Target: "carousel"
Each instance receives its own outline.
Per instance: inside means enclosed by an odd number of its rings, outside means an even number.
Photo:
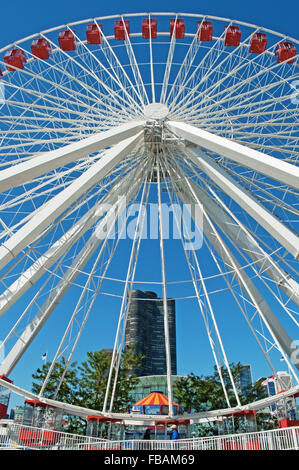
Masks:
[[[135,403],[130,409],[130,414],[136,415],[136,422],[133,424],[126,427],[125,433],[126,439],[145,439],[146,430],[151,439],[159,440],[170,439],[171,435],[171,425],[177,425],[181,438],[186,438],[190,436],[190,420],[175,419],[175,417],[182,414],[182,406],[181,406],[173,400],[173,408],[174,418],[170,420],[164,420],[158,418],[163,415],[169,415],[169,404],[168,397],[163,394],[162,392],[157,390],[158,391],[153,391],[148,395]],[[153,416],[152,422],[147,424],[142,421],[143,415],[149,415]]]

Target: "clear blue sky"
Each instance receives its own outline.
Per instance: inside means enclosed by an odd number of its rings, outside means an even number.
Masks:
[[[196,2],[192,0],[177,1],[153,0],[142,5],[133,0],[108,2],[100,2],[96,0],[52,0],[45,2],[34,0],[15,0],[11,2],[6,1],[1,3],[0,34],[0,48],[16,40],[39,31],[66,23],[104,15],[126,13],[156,11],[198,13],[207,14],[244,21],[269,28],[298,38],[298,23],[299,11],[298,0],[290,0],[284,3],[267,0],[230,1],[216,0],[207,2]],[[205,367],[204,344],[198,337],[198,329],[193,327],[187,316],[188,305],[185,304],[183,309],[178,306],[178,329],[182,330],[182,335],[178,340],[178,355],[184,351],[184,359],[179,360],[179,374],[185,374],[191,372],[209,374],[212,365]],[[38,367],[42,365],[41,356],[48,349],[51,356],[54,352],[54,347],[47,332],[41,332],[37,341],[32,346],[11,376],[15,383],[30,390],[31,374]],[[270,371],[259,366],[258,356],[252,355],[252,350],[249,344],[242,344],[242,336],[231,335],[231,326],[227,330],[227,335],[230,339],[229,351],[232,360],[255,364],[253,369],[254,379]],[[101,328],[95,327],[94,331],[87,336],[83,337],[77,358],[79,361],[84,359],[83,351],[104,348],[113,347],[111,331],[106,325],[102,324]],[[49,329],[54,333],[57,320],[57,316],[49,321]],[[24,401],[20,398],[13,398],[11,405],[20,404]],[[111,300],[105,298],[105,308],[108,313]],[[198,345],[200,350],[200,359],[198,355]]]

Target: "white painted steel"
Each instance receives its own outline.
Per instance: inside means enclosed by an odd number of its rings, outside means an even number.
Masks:
[[[290,230],[285,226],[254,198],[251,195],[246,189],[242,187],[223,169],[214,161],[203,152],[199,150],[195,151],[187,148],[185,151],[194,163],[212,179],[225,192],[234,200],[266,230],[276,239],[297,259],[299,255],[299,238]]]
[[[129,451],[125,458],[130,458],[130,451],[189,451],[188,454],[176,457],[177,461],[181,462],[182,465],[192,464],[194,461],[194,456],[191,451],[205,450],[212,451],[255,451],[272,450],[276,451],[299,450],[299,427],[288,428],[248,433],[181,439],[177,441],[153,439],[149,441],[139,440],[108,440],[92,437],[55,431],[49,433],[49,429],[45,428],[38,428],[30,426],[24,426],[20,424],[8,424],[6,435],[0,435],[0,450],[24,450],[28,449],[35,450],[73,450],[88,451],[92,450]]]
[[[133,416],[127,413],[107,413],[78,406],[43,397],[41,397],[13,384],[0,379],[0,385],[27,399],[31,399],[38,400],[50,406],[53,406],[68,413],[85,418],[89,415],[100,416],[104,416],[122,419],[128,424],[132,422],[143,424],[152,423],[157,420],[156,415],[144,415],[140,417]],[[221,416],[231,415],[233,413],[249,409],[250,410],[261,410],[268,407],[285,398],[290,397],[299,392],[299,385],[281,393],[280,394],[271,396],[247,405],[244,405],[240,407],[235,407],[192,414],[192,420],[192,422],[197,423],[204,422],[208,418],[212,419]],[[191,418],[187,413],[186,415],[177,415],[176,419],[185,419]],[[169,417],[166,415],[159,416],[159,421],[168,421]]]
[[[69,186],[41,208],[37,210],[35,215],[22,228],[0,247],[0,269],[1,269],[40,234],[42,230],[49,226],[56,218],[85,192],[94,185],[99,183],[119,162],[135,148],[141,137],[140,131],[137,136],[131,137],[117,144],[105,153],[98,162],[94,163],[91,167]]]
[[[24,70],[11,73],[0,59],[6,95],[0,113],[0,182],[1,200],[0,236],[4,242],[0,250],[0,269],[4,292],[0,293],[0,316],[30,291],[30,287],[45,275],[49,298],[39,306],[43,293],[43,287],[32,297],[10,332],[10,338],[15,334],[19,338],[0,369],[7,375],[13,368],[100,244],[94,232],[86,241],[84,235],[99,219],[96,204],[107,202],[115,204],[116,197],[125,187],[127,196],[137,193],[142,181],[141,175],[146,158],[154,160],[149,173],[168,169],[168,197],[174,191],[176,200],[200,202],[204,212],[203,225],[210,255],[216,274],[211,277],[222,281],[233,272],[250,304],[263,319],[295,378],[297,374],[287,360],[293,351],[290,345],[291,338],[282,327],[283,323],[257,288],[254,277],[248,274],[247,256],[252,260],[251,272],[264,281],[274,300],[294,319],[292,300],[298,304],[298,284],[295,278],[295,265],[283,248],[297,258],[299,251],[296,229],[297,205],[299,140],[296,108],[291,103],[298,98],[292,91],[292,84],[298,77],[298,56],[294,65],[277,63],[274,50],[281,40],[291,39],[267,29],[227,19],[196,14],[161,13],[113,15],[63,25],[40,33],[53,46],[50,61],[35,60],[28,44],[36,35],[18,41],[0,51],[17,46],[25,52],[27,59]],[[193,249],[192,254],[199,279],[191,273],[188,281],[180,279],[176,284],[193,282],[200,307],[203,298],[208,305],[213,323],[207,325],[212,348],[220,348],[224,362],[231,371],[213,310],[207,279],[203,277],[200,256]],[[63,343],[77,316],[81,301],[92,284],[92,299],[85,313],[68,360],[70,360],[84,327],[100,285],[113,258],[112,249],[100,281],[94,273],[98,258],[93,259],[91,270],[84,274],[87,281],[78,287],[80,295],[68,327],[64,332],[55,359],[62,350]],[[185,40],[181,41],[160,26],[159,20],[182,17],[186,18]],[[232,24],[246,26],[239,47],[229,49],[224,46],[225,26]],[[272,35],[264,54],[248,55],[251,37],[257,30]],[[198,41],[197,21],[210,20],[216,21],[220,29],[209,43]],[[143,38],[137,23],[144,16],[148,18],[158,17],[158,41]],[[63,51],[57,45],[58,29],[75,29],[76,51]],[[110,33],[115,19],[123,20],[131,18],[133,27],[123,41],[116,41]],[[102,43],[94,47],[88,44],[80,28],[92,21],[100,31]],[[154,285],[163,286],[164,311],[170,287],[166,275],[168,270],[162,241],[162,282],[150,281]],[[227,399],[228,409],[193,415],[194,423],[228,414],[231,408]],[[124,333],[125,308],[121,307],[119,319],[122,329],[117,347],[115,364],[118,368]],[[134,277],[138,255],[129,265],[130,280],[116,279],[126,285],[122,299],[123,305],[128,286]],[[68,412],[85,417],[91,411],[53,401]],[[125,158],[136,146],[138,151],[128,161],[126,182],[119,183],[121,165],[127,166]],[[186,140],[207,149],[214,159],[203,152],[195,155]],[[107,182],[93,200],[94,185],[107,176]],[[238,258],[230,250],[215,225],[229,238]],[[220,448],[222,443],[213,440],[200,443],[203,447]],[[158,176],[158,206],[166,183]],[[64,273],[54,287],[51,283],[56,268]],[[228,283],[226,291],[236,298],[239,287]],[[237,214],[227,203],[226,194],[241,208]],[[245,310],[239,306],[256,340],[256,334]],[[75,246],[80,246],[79,253],[71,254],[68,263],[63,260]],[[170,366],[168,357],[168,396],[172,404],[172,390],[169,381]],[[248,404],[246,408],[253,409],[271,402],[265,400],[261,403]],[[266,360],[275,374],[269,352],[264,350]],[[146,140],[137,147],[142,131],[145,127]],[[29,393],[15,386],[14,391],[25,396]],[[256,235],[260,225],[268,234]],[[289,297],[281,301],[279,288]],[[98,155],[93,154],[112,145],[111,149]],[[123,415],[128,424],[136,417]],[[20,333],[18,329],[23,320],[26,325]],[[145,426],[154,417],[144,417]],[[225,267],[221,271],[216,255]],[[237,436],[234,442],[237,447],[241,441]],[[108,188],[108,195],[99,199]],[[107,241],[107,236],[101,245],[101,250]],[[38,312],[31,307],[36,303]]]
[[[9,189],[21,185],[55,169],[75,161],[81,158],[99,151],[104,148],[117,144],[119,141],[133,136],[142,129],[144,123],[140,122],[132,122],[95,135],[52,151],[36,156],[24,162],[4,170],[0,171],[0,187],[1,193]]]
[[[181,137],[202,147],[232,160],[244,166],[264,174],[269,177],[277,180],[286,185],[299,189],[299,167],[286,162],[280,159],[241,145],[231,140],[224,138],[201,129],[196,128],[183,122],[175,122],[171,121],[167,124],[172,131]]]
[[[122,194],[95,228],[89,239],[74,260],[72,264],[56,287],[52,290],[51,294],[35,316],[26,327],[20,337],[5,357],[0,366],[0,374],[7,376],[11,373],[13,369],[50,316],[74,281],[82,269],[101,243],[104,247],[111,229],[113,228],[118,219],[122,217],[122,213],[126,207],[127,201],[130,201],[136,189],[136,185],[132,185],[128,190],[125,196]]]

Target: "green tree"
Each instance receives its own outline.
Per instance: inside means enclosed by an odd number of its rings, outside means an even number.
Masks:
[[[74,362],[69,365],[56,397],[56,400],[72,404],[78,404],[79,378],[77,363]],[[53,398],[65,368],[65,360],[63,357],[61,360],[55,363],[53,370],[47,383],[43,395],[48,398]],[[51,365],[51,362],[46,362],[41,369],[39,367],[37,370],[32,376],[34,380],[32,384],[32,393],[39,394],[42,385],[45,379]]]
[[[55,396],[56,390],[59,384],[65,368],[65,360],[63,357],[61,360],[55,363],[53,370],[46,385],[43,395],[48,398],[54,398],[58,401],[75,405],[81,405],[82,401],[79,394],[80,386],[80,380],[78,368],[76,362],[69,364],[64,376],[56,397]],[[64,426],[63,431],[71,433],[77,433],[84,434],[86,429],[86,424],[85,420],[75,416],[68,415],[66,421],[67,424]],[[51,362],[46,362],[41,369],[39,367],[37,370],[32,376],[34,380],[32,384],[32,392],[38,394],[51,366]]]
[[[80,395],[82,399],[82,406],[97,410],[101,410],[103,406],[106,392],[111,360],[111,352],[104,350],[93,352],[87,352],[87,360],[83,362],[79,369],[81,374],[80,385]],[[131,346],[125,349],[121,356],[120,365],[115,393],[113,411],[118,412],[122,411],[130,405],[130,392],[134,389],[138,382],[137,376],[130,371],[139,366],[142,358],[140,355],[134,355],[134,348]],[[111,382],[113,385],[114,377],[113,373]],[[108,399],[110,401],[111,394],[111,389]]]
[[[174,395],[178,401],[183,407],[185,412],[203,412],[226,408],[227,402],[216,366],[212,375],[204,376],[197,376],[192,373],[186,377],[183,377],[177,380],[174,385]],[[238,390],[238,394],[242,405],[259,400],[266,397],[266,392],[264,387],[259,383],[249,386],[241,391],[239,383],[240,375],[241,363],[230,365],[233,378]],[[227,368],[222,368],[222,375],[225,386],[231,407],[238,406]],[[258,429],[268,429],[274,426],[269,414],[258,414],[257,419]],[[211,422],[207,425],[198,427],[199,435],[218,434],[217,424]]]

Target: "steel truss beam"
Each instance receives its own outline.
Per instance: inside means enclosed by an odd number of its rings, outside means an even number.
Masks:
[[[201,201],[200,196],[195,191],[186,177],[185,181],[187,184],[187,196],[182,198],[184,203],[196,202],[202,210],[203,214],[203,226],[198,226],[198,221],[191,212],[191,214],[199,231],[203,231],[209,242],[220,256],[225,264],[235,271],[239,283],[241,287],[253,304],[263,320],[275,342],[283,354],[285,352],[289,359],[294,353],[294,342],[290,337],[280,322],[256,287],[222,239],[216,230]],[[299,370],[299,364],[294,364],[298,370]],[[296,378],[296,373],[293,374]],[[186,190],[183,192],[186,194]]]
[[[260,246],[256,240],[251,236],[247,230],[236,217],[232,218],[227,211],[228,209],[221,200],[221,202],[224,208],[217,204],[213,198],[205,191],[201,188],[191,179],[190,184],[200,199],[208,214],[216,223],[223,233],[225,233],[253,260],[254,260],[264,273],[272,279],[278,287],[282,289],[287,295],[292,300],[299,306],[299,286],[296,280],[276,263]],[[184,189],[178,180],[178,185],[182,192]]]
[[[143,122],[136,121],[129,124],[122,125],[107,131],[99,133],[49,152],[45,152],[26,161],[13,166],[4,170],[0,171],[0,191],[3,192],[9,189],[23,184],[51,171],[105,148],[116,144],[125,138],[131,137],[142,130]]]
[[[222,168],[211,158],[206,155],[203,151],[185,148],[185,152],[192,161],[207,175],[230,197],[252,217],[270,234],[296,258],[299,256],[299,241],[298,237],[265,208],[244,188],[239,184]]]
[[[0,317],[4,315],[8,309],[38,281],[44,273],[48,270],[59,260],[61,256],[69,250],[79,238],[83,236],[100,218],[104,213],[105,208],[109,205],[114,205],[119,197],[129,192],[131,182],[130,178],[127,177],[115,186],[113,192],[109,192],[106,197],[104,197],[99,206],[90,209],[65,233],[42,255],[17,278],[0,296]],[[138,178],[141,170],[134,177]]]
[[[228,139],[211,133],[182,122],[169,121],[168,126],[176,135],[210,151],[214,152],[224,157],[234,161],[245,167],[250,168],[269,177],[289,186],[299,189],[299,167],[296,166],[253,149],[247,147]]]
[[[26,247],[46,228],[60,215],[83,194],[101,181],[118,163],[136,147],[141,138],[142,132],[138,132],[138,134],[134,136],[124,140],[105,152],[101,159],[96,162],[78,178],[66,188],[36,211],[30,220],[6,241],[0,248],[0,270],[15,257]]]
[[[0,378],[0,385],[14,393],[28,399],[33,399],[38,400],[48,405],[64,411],[64,412],[75,416],[79,416],[85,418],[89,415],[112,417],[120,419],[127,420],[128,424],[132,421],[137,421],[136,416],[126,413],[103,413],[103,412],[53,400],[49,398],[42,397],[19,387]],[[205,412],[176,416],[176,419],[191,418],[193,422],[199,422],[200,419],[224,416],[243,410],[257,410],[266,408],[288,397],[292,397],[299,392],[299,385],[298,385],[288,390],[277,395],[265,398],[247,405]],[[143,415],[141,420],[146,422],[151,423],[155,420],[152,415]],[[168,421],[170,417],[161,415],[158,420],[164,421]]]
[[[88,261],[103,241],[104,237],[113,227],[118,219],[122,220],[122,214],[125,209],[127,204],[132,198],[138,187],[137,181],[130,189],[125,196],[122,196],[111,208],[96,227],[89,239],[85,245],[76,257],[72,264],[63,277],[55,287],[46,301],[32,320],[26,327],[24,331],[13,347],[5,358],[0,367],[0,375],[4,375],[8,376],[22,356],[68,290]]]

